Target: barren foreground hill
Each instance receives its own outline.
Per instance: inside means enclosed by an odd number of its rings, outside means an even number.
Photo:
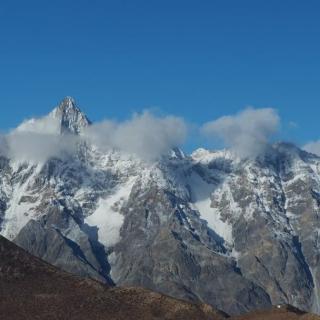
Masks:
[[[0,237],[0,320],[41,319],[75,319],[79,320],[114,319],[221,319],[225,317],[207,305],[200,304],[198,305],[171,298],[164,295],[140,288],[112,288],[91,279],[85,279],[66,273],[31,255],[4,238]]]
[[[228,318],[228,316],[204,304],[193,304],[179,300],[154,292],[140,288],[117,288],[105,285],[94,280],[82,278],[65,272],[33,256],[4,238],[0,236],[0,319],[6,320],[65,319],[89,320],[104,319],[185,319],[218,320]],[[249,314],[229,319],[246,320],[292,320],[296,319],[313,320],[320,319],[320,317],[302,312],[292,307],[284,306],[280,308],[275,307],[269,310],[253,312]]]
[[[252,312],[248,314],[236,317],[232,317],[232,320],[316,320],[320,319],[319,316],[300,311],[300,310],[288,305],[283,305],[285,306],[274,307],[268,310],[260,310]]]

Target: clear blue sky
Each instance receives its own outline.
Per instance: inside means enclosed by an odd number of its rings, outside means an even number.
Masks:
[[[238,111],[249,105],[257,107],[273,107],[279,110],[283,123],[283,137],[300,143],[320,137],[320,1],[316,0],[192,0],[38,0],[0,0],[0,128],[9,129],[30,116],[47,114],[66,94],[75,97],[81,107],[93,121],[108,117],[125,120],[132,112],[151,107],[158,107],[162,112],[183,116],[189,121],[197,124]],[[299,127],[291,128],[290,121],[295,122]]]

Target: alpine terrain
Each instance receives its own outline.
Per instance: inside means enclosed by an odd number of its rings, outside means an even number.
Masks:
[[[292,144],[278,143],[270,146],[266,153],[254,159],[241,159],[228,150],[214,151],[198,149],[189,156],[176,148],[156,161],[148,161],[116,149],[103,149],[85,137],[91,123],[77,107],[72,98],[66,98],[45,118],[28,120],[19,126],[9,138],[14,144],[16,134],[27,138],[38,131],[49,133],[58,147],[73,145],[75,150],[65,147],[62,157],[50,157],[46,160],[31,160],[3,150],[0,162],[0,234],[36,256],[73,274],[91,277],[111,285],[144,287],[178,298],[206,303],[231,315],[235,315],[280,304],[290,304],[300,309],[320,314],[320,158],[301,150]]]

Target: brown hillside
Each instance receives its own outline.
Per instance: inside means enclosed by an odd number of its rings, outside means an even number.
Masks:
[[[164,295],[139,288],[111,288],[90,279],[84,279],[71,275],[56,268],[29,254],[4,238],[0,237],[0,319],[4,320],[69,319],[85,320],[120,319],[191,319],[221,319],[225,317],[206,305],[197,305],[171,298]]]

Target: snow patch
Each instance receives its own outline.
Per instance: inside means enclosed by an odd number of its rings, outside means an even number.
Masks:
[[[193,172],[191,175],[188,183],[191,189],[192,203],[194,208],[199,211],[201,218],[207,221],[209,227],[221,237],[229,244],[233,244],[232,230],[232,226],[226,222],[222,220],[219,211],[215,208],[211,208],[211,196],[213,188],[213,185],[208,183],[202,179],[199,175]]]
[[[213,161],[213,160],[221,158],[225,160],[231,160],[237,162],[235,163],[240,162],[240,158],[235,155],[229,150],[228,149],[218,150],[211,151],[203,148],[199,148],[192,152],[191,157],[195,162],[198,162],[206,165]]]
[[[36,209],[40,203],[40,198],[32,194],[28,193],[28,188],[32,184],[36,171],[35,169],[28,179],[24,183],[16,185],[14,187],[11,191],[11,198],[8,204],[8,209],[6,210],[3,228],[1,234],[5,237],[9,239],[14,239],[23,227],[28,223],[30,219],[34,218],[36,214]],[[21,174],[25,173],[28,174],[28,171],[34,169],[31,165],[24,170]],[[24,195],[26,197],[30,197],[29,199],[25,198],[25,202],[23,200]],[[34,202],[29,200],[34,198]]]
[[[124,220],[124,216],[119,212],[123,204],[127,200],[129,196],[135,180],[134,178],[128,180],[128,182],[121,186],[117,187],[113,194],[104,199],[99,200],[97,208],[94,213],[86,218],[85,221],[89,226],[96,226],[98,229],[98,234],[99,242],[108,247],[115,245],[120,239],[120,230],[122,226]]]

